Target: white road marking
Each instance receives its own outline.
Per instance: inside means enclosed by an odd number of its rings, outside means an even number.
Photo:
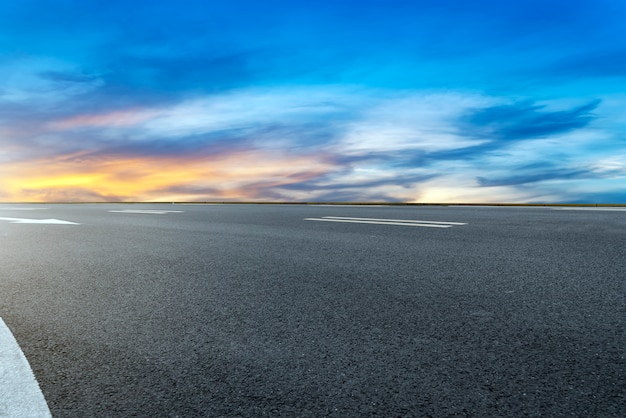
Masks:
[[[518,206],[514,205],[491,205],[493,206],[485,205],[449,205],[446,207],[455,208],[470,208],[511,209],[532,209],[555,210],[583,211],[626,211],[626,207],[581,207],[569,207],[547,206],[526,206],[522,205]]]
[[[115,213],[119,213],[140,214],[157,214],[161,215],[171,213],[182,213],[183,211],[160,210],[137,210],[127,209],[125,210],[110,210],[107,212]]]
[[[52,417],[44,397],[27,360],[9,329],[0,317],[0,417]]]
[[[0,207],[0,210],[4,210],[21,211],[27,211],[44,210],[48,210],[48,208],[31,208],[13,207]]]
[[[336,217],[328,216],[321,218],[304,218],[304,220],[311,221],[333,222],[352,223],[386,225],[420,227],[439,228],[449,228],[455,225],[466,225],[466,223],[450,222],[421,221],[415,220],[382,219],[372,218],[362,218]]]
[[[0,217],[0,221],[7,221],[11,223],[18,224],[46,224],[67,225],[81,225],[77,223],[55,219],[36,219],[18,218]]]
[[[530,206],[518,205],[520,206],[514,205],[448,205],[445,207],[454,208],[478,208],[501,209],[541,209],[546,210],[551,208],[547,206]]]
[[[554,210],[587,211],[626,211],[626,207],[553,207],[550,209]]]
[[[333,219],[356,220],[366,220],[370,221],[393,222],[415,223],[424,224],[431,224],[452,225],[466,225],[466,223],[452,222],[432,221],[412,220],[390,219],[368,218],[341,217],[331,216],[326,216],[322,218],[329,219]]]
[[[443,225],[425,224],[411,223],[389,222],[385,222],[360,220],[343,220],[339,219],[317,218],[306,218],[303,220],[312,221],[337,222],[344,223],[374,224],[385,225],[403,226],[422,227],[445,228],[449,228],[453,225]]]
[[[323,207],[345,207],[356,208],[379,207],[383,207],[387,205],[372,205],[368,204],[364,205],[359,205],[339,204],[335,204],[337,205],[331,204],[310,204],[306,206]]]

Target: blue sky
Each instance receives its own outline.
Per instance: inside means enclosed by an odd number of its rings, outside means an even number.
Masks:
[[[520,1],[392,0],[327,1],[169,1],[24,0],[0,3],[0,201],[295,201],[530,202],[626,203],[626,2],[619,0]]]

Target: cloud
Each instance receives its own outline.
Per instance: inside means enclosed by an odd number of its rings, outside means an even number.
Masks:
[[[7,59],[0,65],[0,102],[18,105],[25,105],[34,109],[44,110],[52,105],[58,104],[93,92],[103,85],[102,79],[95,76],[82,76],[75,66],[70,63],[55,58],[26,56],[20,56]]]
[[[92,188],[66,187],[60,188],[39,188],[33,189],[25,188],[20,191],[19,200],[27,202],[35,201],[36,202],[121,202],[125,200],[125,196],[110,194],[105,194],[99,193]]]
[[[394,202],[406,200],[416,200],[419,196],[418,192],[421,183],[436,176],[433,172],[429,174],[406,172],[408,173],[400,173],[388,170],[367,169],[359,166],[351,167],[340,165],[323,175],[313,177],[309,180],[296,182],[275,188],[275,196],[280,196],[282,200],[289,200],[289,196],[298,196],[300,200],[315,201],[387,201]]]
[[[557,181],[568,182],[604,177],[623,178],[623,168],[613,156],[623,154],[623,147],[597,120],[606,110],[598,100],[579,105],[524,101],[511,103],[510,99],[465,92],[388,91],[358,87],[318,86],[240,89],[212,94],[200,94],[150,105],[75,110],[59,113],[43,111],[30,115],[14,108],[14,118],[5,118],[0,143],[6,151],[0,168],[6,200],[101,200],[191,201],[226,200],[319,200],[454,201],[519,201],[558,200],[565,194],[550,185]],[[619,109],[619,102],[614,100],[609,109]],[[602,149],[592,148],[600,141],[606,146]]]
[[[474,176],[479,170],[471,169],[450,171],[445,174],[419,184],[420,193],[416,201],[424,203],[491,203],[514,202],[551,202],[558,201],[561,193],[552,189],[536,188],[525,188],[506,186],[481,187]]]
[[[479,185],[484,187],[528,185],[533,183],[575,180],[626,179],[626,156],[620,155],[595,160],[593,159],[580,161],[577,166],[568,166],[566,160],[561,163],[542,161],[537,157],[533,163],[524,165],[509,165],[508,174],[494,173],[492,177],[477,177]]]
[[[554,111],[547,110],[545,105],[537,105],[531,102],[525,102],[489,107],[470,112],[465,118],[467,130],[475,136],[495,141],[515,141],[536,138],[544,138],[569,132],[585,127],[595,119],[593,112],[600,103],[597,99],[586,104],[568,110]]]
[[[626,153],[622,154],[605,156],[594,161],[591,166],[591,170],[599,176],[607,178],[615,178],[626,177]]]
[[[65,83],[89,83],[98,82],[99,80],[97,76],[77,72],[63,71],[59,71],[50,70],[39,73],[39,75],[42,79],[46,79],[50,80],[54,82]]]
[[[117,201],[201,201],[215,199],[248,199],[255,196],[249,193],[261,182],[268,188],[305,181],[327,172],[331,164],[323,154],[305,156],[271,153],[262,150],[248,149],[215,154],[190,157],[163,156],[125,157],[117,155],[89,155],[59,156],[54,159],[35,160],[16,164],[6,164],[1,167],[0,174],[5,180],[3,187],[10,200],[65,201],[70,197],[77,201],[105,201],[109,199]],[[38,166],[37,172],[31,169],[34,163]]]
[[[478,176],[477,178],[479,185],[484,187],[525,185],[531,183],[555,180],[563,180],[589,177],[590,173],[589,170],[581,169],[575,169],[559,168],[559,169],[536,171],[525,169],[515,170],[513,171],[518,171],[522,174],[510,175],[503,177],[487,178]]]
[[[427,153],[468,147],[480,144],[483,140],[461,135],[454,125],[455,121],[470,109],[486,106],[492,100],[483,96],[446,93],[431,94],[400,95],[388,97],[367,107],[360,116],[349,123],[345,134],[338,145],[343,154],[352,156],[392,153],[405,153],[413,151]]]
[[[330,87],[318,88],[304,88],[274,88],[270,89],[256,88],[239,90],[211,96],[202,96],[181,102],[163,109],[160,114],[145,126],[146,134],[153,135],[182,136],[224,130],[234,130],[239,129],[255,131],[280,126],[290,126],[303,125],[310,127],[316,124],[332,124],[336,119],[351,118],[350,114],[359,110],[358,99],[368,99],[348,89]]]
[[[589,191],[585,192],[569,193],[567,191],[565,196],[561,197],[561,202],[566,203],[580,204],[601,203],[626,204],[626,192],[622,191]]]
[[[107,112],[108,113],[83,114],[75,115],[48,123],[48,127],[53,130],[62,131],[83,128],[114,128],[128,126],[134,126],[155,116],[155,112],[153,111],[132,108],[123,110]]]

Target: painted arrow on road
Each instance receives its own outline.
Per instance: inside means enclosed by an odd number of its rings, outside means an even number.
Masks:
[[[0,217],[0,221],[7,221],[11,223],[22,224],[46,224],[67,225],[81,225],[77,223],[55,219],[38,219],[16,218]]]

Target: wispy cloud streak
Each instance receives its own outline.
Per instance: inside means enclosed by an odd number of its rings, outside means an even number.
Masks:
[[[454,202],[622,200],[626,186],[626,104],[622,53],[626,7],[618,0],[582,2],[404,1],[350,3],[322,0],[318,2],[253,1],[215,2],[184,0],[175,4],[167,2],[80,1],[59,3],[57,13],[42,13],[45,2],[33,0],[0,4],[0,201],[248,200],[364,200]]]
[[[446,188],[450,200],[460,199],[469,189],[508,188],[506,194],[523,199],[531,198],[522,186],[556,180],[598,178],[598,167],[580,162],[570,167],[549,163],[549,152],[563,152],[561,141],[576,141],[583,145],[594,137],[590,127],[596,116],[592,113],[601,105],[598,101],[550,112],[546,106],[529,103],[500,104],[504,99],[471,94],[382,94],[378,91],[318,88],[245,90],[214,96],[198,97],[164,106],[125,109],[102,113],[77,114],[48,120],[36,136],[38,142],[48,144],[45,156],[24,158],[3,168],[4,175],[15,180],[4,185],[4,195],[19,200],[67,200],[184,200],[188,201],[223,200],[357,200],[418,201],[432,193],[427,189],[449,182]],[[542,152],[533,153],[523,149],[525,143],[542,143]],[[513,166],[510,161],[520,152],[529,164]],[[611,164],[607,153],[604,165],[619,175],[620,165]],[[454,187],[460,174],[473,180]],[[70,151],[61,137],[73,138]],[[33,165],[43,168],[35,175],[28,172]],[[583,136],[577,139],[567,138],[574,132]],[[17,140],[12,147],[20,151]]]

